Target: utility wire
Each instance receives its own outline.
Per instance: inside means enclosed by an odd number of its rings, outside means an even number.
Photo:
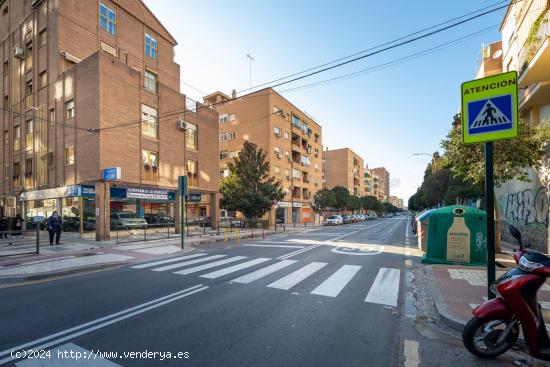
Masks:
[[[410,37],[455,21],[480,12],[498,5],[509,2],[508,0],[504,0],[474,11],[462,15],[414,32],[375,46],[369,48],[331,61],[320,65],[303,70],[298,72],[263,83],[250,88],[247,88],[239,91],[236,93],[240,93],[284,80],[310,71],[345,60],[382,47],[390,45],[396,42],[401,41]],[[501,9],[509,5],[491,10],[491,12]],[[468,21],[476,18],[466,19]],[[516,2],[523,1],[521,0],[517,0]]]

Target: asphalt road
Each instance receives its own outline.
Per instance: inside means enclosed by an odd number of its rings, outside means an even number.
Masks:
[[[407,294],[405,277],[413,262],[407,255],[406,219],[397,217],[342,226],[320,228],[301,234],[280,234],[264,239],[242,241],[240,245],[218,248],[211,246],[208,250],[156,263],[146,263],[141,265],[0,290],[0,364],[23,366],[77,365],[166,366],[399,366],[418,358],[414,344],[404,344],[401,319],[412,310]],[[13,359],[13,351],[32,351],[33,359]]]

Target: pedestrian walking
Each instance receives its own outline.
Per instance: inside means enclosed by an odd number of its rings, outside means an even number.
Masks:
[[[20,214],[17,214],[13,221],[13,234],[14,236],[18,236],[22,235],[22,229],[23,221],[24,221]]]
[[[47,219],[47,224],[49,235],[49,239],[50,245],[53,245],[54,237],[55,234],[55,241],[56,245],[59,245],[60,238],[62,227],[62,221],[57,211],[54,211],[51,216]]]
[[[8,220],[6,216],[4,215],[3,214],[0,218],[0,239],[4,238],[7,239],[8,237]]]

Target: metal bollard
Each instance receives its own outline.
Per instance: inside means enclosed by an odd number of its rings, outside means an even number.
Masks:
[[[240,244],[240,231],[241,230],[237,229],[237,244]]]
[[[227,229],[225,229],[224,232],[224,242],[227,242]]]

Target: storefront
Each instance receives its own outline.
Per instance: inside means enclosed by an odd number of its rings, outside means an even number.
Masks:
[[[73,185],[56,188],[30,191],[21,193],[20,197],[23,207],[25,228],[28,230],[35,229],[37,224],[33,223],[32,218],[36,216],[42,216],[47,219],[54,211],[58,211],[61,216],[63,223],[63,231],[79,233],[95,231],[95,189],[93,186],[81,185]],[[45,229],[45,223],[40,223],[40,229]]]
[[[158,220],[173,222],[175,217],[175,203],[176,193],[170,190],[155,188],[133,187],[110,187],[110,212],[130,212],[141,218],[145,218],[149,224],[157,224]]]
[[[288,202],[282,201],[277,204],[275,208],[275,219],[277,224],[284,223],[312,223],[314,220],[314,212],[312,208],[310,203],[294,202]]]

